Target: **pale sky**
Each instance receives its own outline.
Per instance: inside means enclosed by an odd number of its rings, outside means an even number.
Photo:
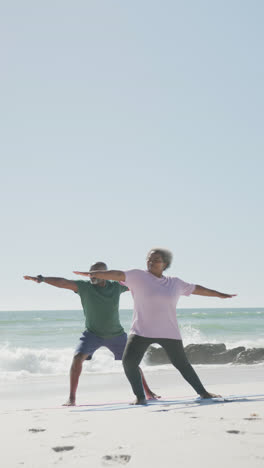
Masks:
[[[146,253],[154,246],[166,247],[174,252],[174,262],[168,274],[203,286],[238,295],[236,299],[226,301],[195,296],[181,299],[178,307],[264,307],[263,266],[264,223],[263,219],[264,129],[264,4],[262,0],[200,0],[81,1],[49,0],[44,2],[12,0],[0,6],[1,101],[0,178],[1,215],[0,273],[1,287],[0,310],[65,309],[80,309],[79,297],[71,292],[24,281],[23,274],[74,278],[72,270],[88,270],[91,263],[102,259],[115,269],[145,268]],[[132,308],[131,294],[123,294],[120,307]]]

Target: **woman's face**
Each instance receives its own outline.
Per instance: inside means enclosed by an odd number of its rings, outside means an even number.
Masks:
[[[147,259],[147,267],[148,271],[158,277],[162,276],[162,274],[167,265],[163,260],[163,259],[159,252],[151,251],[148,256]]]

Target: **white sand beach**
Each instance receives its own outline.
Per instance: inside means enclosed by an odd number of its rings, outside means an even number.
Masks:
[[[188,468],[193,466],[246,468],[262,467],[264,463],[264,364],[252,366],[196,366],[196,370],[209,391],[219,393],[232,400],[231,394],[239,398],[232,401],[198,401],[190,386],[173,369],[164,371],[146,373],[151,388],[167,400],[145,407],[133,407],[125,404],[134,399],[124,374],[83,375],[80,384],[77,403],[82,406],[72,407],[64,407],[60,405],[66,400],[68,392],[68,381],[66,377],[47,377],[10,381],[1,385],[1,403],[0,407],[1,423],[0,435],[1,439],[2,465],[6,468],[12,468],[24,466],[28,468],[45,468],[55,465],[66,467],[95,467],[109,466],[148,467],[179,466]]]

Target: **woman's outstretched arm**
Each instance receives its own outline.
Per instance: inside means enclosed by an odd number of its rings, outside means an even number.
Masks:
[[[78,275],[86,276],[100,279],[118,281],[125,281],[125,274],[123,271],[115,270],[93,270],[95,271],[84,272],[76,271],[72,272]]]
[[[200,285],[196,285],[194,291],[191,293],[194,294],[204,296],[208,296],[221,298],[225,299],[226,298],[231,298],[237,295],[235,294],[228,294],[222,293],[218,291],[206,288]]]

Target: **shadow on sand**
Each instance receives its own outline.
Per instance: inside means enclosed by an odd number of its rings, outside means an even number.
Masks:
[[[83,405],[80,407],[76,407],[70,411],[75,412],[100,411],[115,411],[127,409],[146,409],[150,408],[151,411],[165,411],[176,410],[209,405],[235,403],[244,403],[264,401],[264,394],[259,395],[232,395],[225,397],[209,399],[194,398],[178,399],[164,399],[149,401],[147,405],[132,405],[127,402],[107,403],[103,403]],[[160,409],[161,406],[165,408]]]

